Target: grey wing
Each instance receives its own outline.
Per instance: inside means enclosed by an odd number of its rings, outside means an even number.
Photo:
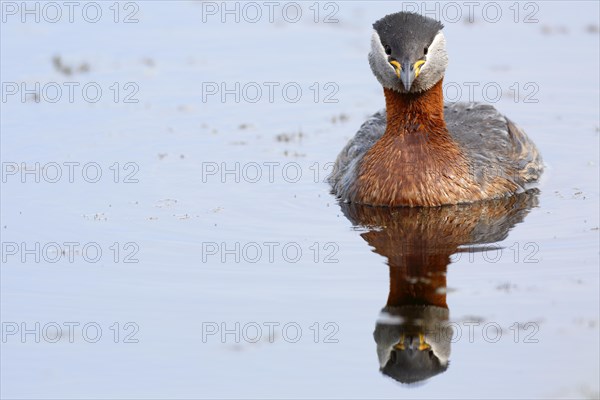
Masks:
[[[348,195],[353,183],[356,179],[358,164],[365,154],[379,139],[384,134],[386,126],[386,115],[385,108],[375,113],[364,122],[356,134],[341,151],[334,164],[333,170],[328,179],[333,188],[333,192],[345,200],[348,200]]]
[[[464,103],[446,103],[444,109],[445,119],[449,133],[464,151],[468,152],[468,159],[473,160],[472,171],[478,180],[483,181],[494,176],[506,177],[524,189],[530,184],[538,180],[543,170],[543,162],[540,154],[535,145],[520,128],[490,105],[479,103]]]

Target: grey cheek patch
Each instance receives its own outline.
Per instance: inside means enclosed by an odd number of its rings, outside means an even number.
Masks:
[[[383,87],[401,92],[405,92],[403,87],[397,78],[395,69],[388,61],[388,57],[384,49],[379,36],[376,30],[373,30],[371,41],[371,50],[369,54],[369,63],[373,73],[379,82]]]

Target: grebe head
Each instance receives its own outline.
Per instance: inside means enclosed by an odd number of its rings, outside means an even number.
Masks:
[[[400,12],[385,16],[373,24],[374,31],[372,36],[369,62],[372,70],[377,79],[384,87],[402,93],[416,93],[428,90],[443,78],[448,62],[444,36],[441,30],[443,26],[439,21],[414,13]]]

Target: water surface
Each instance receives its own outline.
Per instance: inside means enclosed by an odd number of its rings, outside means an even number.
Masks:
[[[401,3],[340,2],[328,10],[322,2],[317,24],[308,3],[303,4],[304,18],[293,24],[278,16],[253,23],[206,17],[201,2],[140,2],[135,24],[115,23],[107,2],[101,22],[22,23],[10,17],[2,26],[1,82],[97,83],[105,91],[99,102],[90,103],[79,95],[74,101],[38,102],[11,97],[2,103],[2,163],[52,164],[97,162],[104,176],[95,184],[80,178],[33,182],[30,175],[8,175],[2,185],[2,243],[97,243],[104,252],[99,262],[88,262],[78,251],[71,262],[5,255],[1,270],[3,339],[1,358],[1,394],[7,398],[195,398],[199,397],[474,398],[598,398],[599,386],[599,272],[598,229],[599,67],[598,4],[594,2],[538,2],[534,22],[523,20],[533,10],[522,8],[516,23],[509,4],[502,3],[502,17],[494,24],[476,13],[474,23],[444,21],[451,63],[446,74],[447,95],[466,102],[470,86],[476,100],[496,99],[492,89],[499,86],[503,95],[493,105],[516,121],[537,144],[548,166],[538,191],[502,202],[436,210],[377,211],[338,205],[324,181],[336,156],[367,116],[384,106],[382,91],[367,64],[372,21],[401,8]],[[256,83],[266,91],[256,103],[250,91],[236,103],[235,95],[206,97],[206,83],[233,87]],[[103,335],[93,344],[85,340],[80,329],[88,322],[100,327]],[[13,327],[34,329],[36,321],[49,337],[6,333]],[[303,89],[298,102],[291,102],[279,89],[290,83]],[[137,103],[125,103],[123,96],[133,93],[126,83],[135,83]],[[52,344],[53,332],[51,322],[63,328],[61,339]],[[278,83],[272,102],[268,97],[265,82]],[[420,332],[434,353],[418,349]],[[69,342],[68,322],[77,323],[73,343]],[[332,10],[339,22],[321,23]],[[117,81],[120,91],[117,103],[110,87]],[[441,336],[451,328],[451,341]]]

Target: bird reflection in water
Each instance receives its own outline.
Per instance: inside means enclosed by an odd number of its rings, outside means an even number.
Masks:
[[[477,203],[429,208],[399,208],[375,207],[353,204],[341,204],[343,213],[353,224],[367,229],[361,235],[375,252],[387,258],[390,272],[390,288],[387,303],[382,311],[374,332],[381,372],[403,383],[415,383],[444,372],[448,367],[453,333],[449,320],[449,312],[446,300],[446,271],[452,255],[465,252],[478,252],[499,248],[491,244],[506,239],[511,228],[523,220],[531,208],[537,206],[537,189],[510,197]]]

